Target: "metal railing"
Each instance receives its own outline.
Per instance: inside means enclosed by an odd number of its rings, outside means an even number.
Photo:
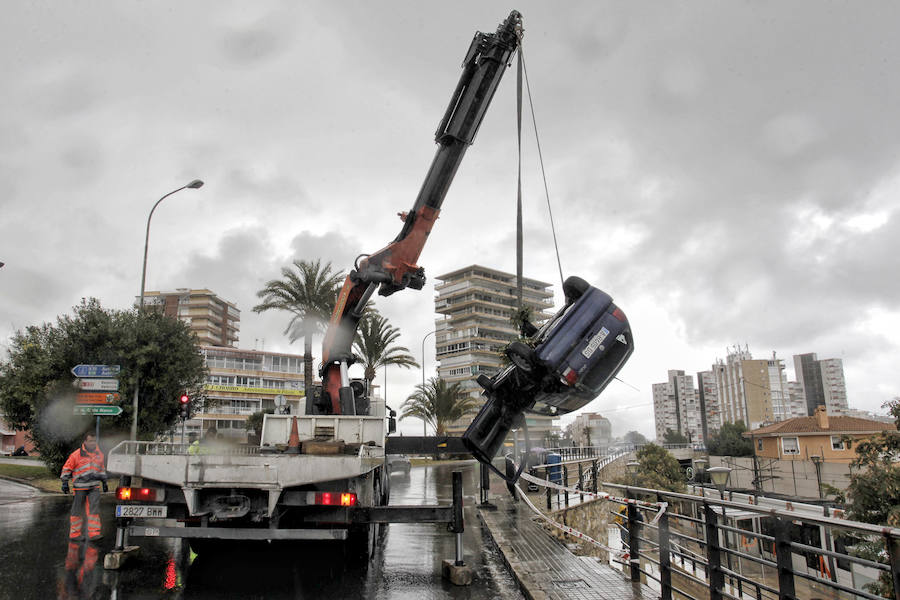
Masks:
[[[894,583],[894,599],[900,600],[900,529],[799,512],[789,508],[781,509],[658,490],[605,483],[600,485],[619,497],[666,503],[664,510],[612,499],[620,508],[610,511],[620,531],[625,558],[617,561],[635,582],[643,577],[658,584],[662,600],[671,600],[674,593],[689,599],[766,599],[793,600],[799,598],[859,598],[878,600],[883,598],[866,589],[864,584],[878,578],[881,573],[889,573]],[[861,558],[846,549],[854,543],[878,540],[886,542],[881,563]],[[864,582],[859,571],[870,571]]]
[[[541,478],[549,482],[569,488],[597,493],[602,485],[600,471],[622,457],[627,456],[630,452],[625,451],[614,454],[605,454],[601,456],[589,456],[585,458],[575,458],[558,463],[545,463],[533,466],[528,470],[531,475]],[[548,486],[545,491],[547,509],[561,508],[580,503],[584,500],[584,496],[573,492],[552,489]],[[533,487],[529,487],[529,491],[538,491]]]
[[[182,455],[189,454],[190,444],[126,440],[121,442],[110,450],[109,454],[128,455]],[[204,452],[204,454],[213,453],[217,455],[258,455],[261,449],[257,446],[239,445],[218,441],[204,447],[212,450]]]

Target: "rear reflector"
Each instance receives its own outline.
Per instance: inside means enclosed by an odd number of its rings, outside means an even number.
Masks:
[[[357,498],[355,493],[343,492],[316,492],[310,494],[312,500],[311,504],[329,506],[336,506],[351,507],[356,506]]]

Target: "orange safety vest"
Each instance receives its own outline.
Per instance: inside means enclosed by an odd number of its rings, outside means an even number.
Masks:
[[[104,464],[104,456],[98,448],[91,452],[87,451],[83,446],[69,456],[62,469],[61,478],[64,481],[72,480],[74,490],[88,490],[99,486],[101,480],[106,478]]]

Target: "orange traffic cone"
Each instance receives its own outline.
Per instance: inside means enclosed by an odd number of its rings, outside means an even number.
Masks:
[[[286,452],[290,454],[300,454],[300,445],[297,419],[294,415],[292,419],[291,431]]]

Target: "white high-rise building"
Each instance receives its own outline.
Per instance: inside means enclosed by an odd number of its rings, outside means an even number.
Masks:
[[[656,433],[657,439],[662,441],[668,429],[683,435],[692,441],[704,440],[703,429],[704,418],[698,393],[694,387],[693,376],[685,374],[683,370],[669,370],[667,382],[653,385]]]

